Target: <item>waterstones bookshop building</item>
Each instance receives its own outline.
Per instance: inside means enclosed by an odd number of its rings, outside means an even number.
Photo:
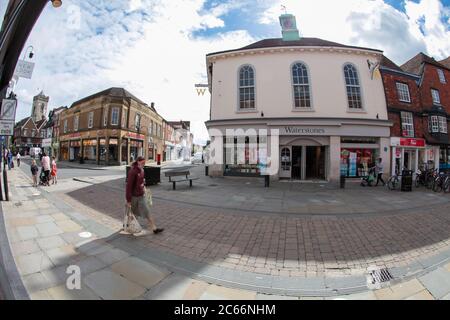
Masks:
[[[211,146],[215,154],[209,161],[209,174],[213,176],[230,175],[259,175],[267,167],[273,179],[337,181],[341,175],[358,178],[367,175],[368,169],[373,166],[377,158],[383,158],[385,175],[390,173],[390,128],[393,124],[388,119],[384,90],[381,76],[375,67],[384,56],[380,50],[345,45],[315,38],[300,38],[294,16],[286,14],[280,17],[283,38],[266,39],[242,48],[207,54],[208,81],[211,98],[210,120],[206,122],[211,138]]]

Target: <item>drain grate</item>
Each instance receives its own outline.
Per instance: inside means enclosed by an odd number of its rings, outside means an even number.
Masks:
[[[393,277],[389,270],[386,268],[370,267],[372,268],[368,268],[367,285],[370,287],[378,288],[382,286],[384,284],[388,284],[392,279],[393,281]]]

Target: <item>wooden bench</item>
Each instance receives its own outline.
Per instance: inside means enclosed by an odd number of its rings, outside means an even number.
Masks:
[[[169,177],[169,182],[173,184],[173,190],[176,190],[176,183],[179,182],[185,182],[189,181],[189,184],[191,188],[193,186],[192,182],[193,180],[197,180],[200,178],[190,176],[190,174],[189,170],[183,170],[181,171],[171,171],[165,172],[165,177]],[[175,179],[172,178],[176,177],[175,178]],[[176,178],[179,177],[181,178]]]

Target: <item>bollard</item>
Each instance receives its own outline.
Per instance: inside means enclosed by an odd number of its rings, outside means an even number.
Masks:
[[[264,177],[265,181],[265,187],[268,188],[270,184],[270,177],[269,175],[265,175]]]

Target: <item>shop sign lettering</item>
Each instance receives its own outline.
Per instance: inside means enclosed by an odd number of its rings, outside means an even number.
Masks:
[[[322,128],[305,128],[289,126],[285,126],[284,128],[286,134],[309,135],[322,135],[326,134],[326,130]]]

